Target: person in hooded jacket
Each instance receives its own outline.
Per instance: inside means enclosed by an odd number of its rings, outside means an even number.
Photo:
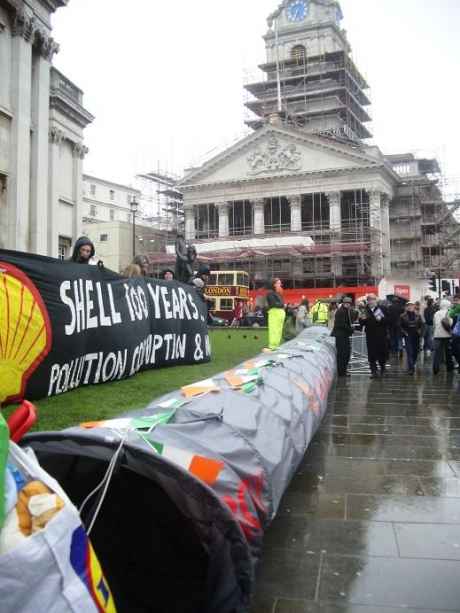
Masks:
[[[83,264],[90,264],[91,259],[95,256],[95,250],[94,245],[91,240],[87,237],[81,237],[75,242],[72,255],[69,261],[76,263]]]
[[[160,274],[160,279],[167,281],[173,281],[175,278],[175,274],[173,270],[169,268],[162,270]]]
[[[379,378],[378,366],[380,366],[380,373],[383,378],[385,373],[388,356],[388,318],[386,308],[382,305],[378,304],[377,297],[373,294],[367,295],[367,303],[364,309],[360,313],[359,321],[361,328],[365,330],[368,355],[368,359],[371,371],[371,378]]]

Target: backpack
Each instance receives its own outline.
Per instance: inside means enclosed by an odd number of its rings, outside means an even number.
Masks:
[[[457,320],[452,330],[452,335],[456,337],[460,337],[460,315],[459,317],[458,315]]]

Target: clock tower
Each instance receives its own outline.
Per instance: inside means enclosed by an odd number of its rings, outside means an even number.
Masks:
[[[287,124],[309,131],[351,140],[367,139],[371,136],[365,125],[371,120],[365,108],[371,103],[365,92],[368,85],[351,59],[351,48],[341,24],[343,17],[339,1],[334,0],[284,0],[277,9],[268,19],[269,30],[264,37],[266,49],[266,62],[260,66],[265,75],[264,80],[246,85],[247,89],[253,97],[246,105],[254,114],[246,123],[254,129],[261,127],[269,116],[279,113]]]

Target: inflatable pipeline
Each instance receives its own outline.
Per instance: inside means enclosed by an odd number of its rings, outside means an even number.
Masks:
[[[219,390],[195,397],[193,391],[184,405],[184,391],[171,393],[141,410],[126,414],[119,420],[71,428],[61,432],[35,433],[25,438],[23,444],[32,447],[45,470],[58,480],[75,505],[79,507],[91,491],[104,482],[110,460],[113,468],[108,488],[100,487],[81,515],[87,527],[99,505],[100,511],[91,534],[91,540],[113,592],[118,613],[242,613],[248,611],[257,561],[260,557],[264,532],[277,513],[282,498],[326,411],[328,396],[336,371],[335,344],[326,328],[312,327],[271,354],[262,354],[231,373],[223,373],[199,385],[215,387]]]

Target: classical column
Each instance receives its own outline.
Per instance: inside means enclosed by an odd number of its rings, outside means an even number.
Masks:
[[[371,260],[372,276],[379,279],[384,275],[383,266],[383,249],[382,216],[381,208],[382,194],[380,191],[369,191],[369,214],[371,238]]]
[[[330,225],[330,229],[335,232],[341,232],[341,194],[340,190],[335,192],[330,192],[326,194],[329,205]]]
[[[195,215],[195,208],[189,205],[184,207],[185,221],[185,236],[186,240],[192,240],[196,238]]]
[[[58,257],[58,242],[59,238],[58,219],[59,195],[59,170],[60,148],[64,140],[64,133],[59,129],[52,127],[49,132],[49,161],[48,184],[48,207],[47,248],[47,254],[52,257]],[[66,237],[71,239],[73,237]]]
[[[301,232],[302,228],[301,206],[302,200],[301,196],[297,195],[295,196],[288,196],[288,201],[290,205],[291,213],[291,232]]]
[[[30,216],[30,250],[36,253],[48,254],[48,187],[47,183],[49,159],[49,107],[50,85],[50,71],[52,58],[58,49],[57,44],[43,33],[38,33],[38,53],[33,55],[32,110],[32,118],[34,129],[32,136],[31,155]]]
[[[341,219],[341,192],[339,191],[326,193],[326,197],[329,204],[329,226],[331,231],[335,234],[339,234],[341,231],[342,220]],[[335,278],[343,276],[343,262],[342,260],[343,256],[339,253],[331,253],[331,269]],[[338,236],[336,240],[333,235],[330,241],[339,240]]]
[[[72,143],[73,163],[73,197],[74,201],[73,222],[73,230],[74,238],[78,238],[81,234],[81,227],[83,215],[83,199],[82,195],[83,185],[83,170],[82,168],[84,156],[88,153],[88,148],[81,143]]]
[[[218,210],[219,226],[219,238],[225,238],[229,236],[230,230],[229,216],[230,210],[230,202],[217,202],[216,206]]]
[[[253,201],[254,227],[254,235],[260,235],[265,233],[265,220],[264,216],[265,212],[265,202],[263,198]]]
[[[32,41],[35,29],[35,18],[22,11],[18,10],[13,21],[11,51],[11,103],[13,115],[11,124],[10,161],[10,175],[8,189],[8,248],[26,251],[29,250],[30,209],[29,205],[30,189],[30,144],[31,122],[32,72]]]
[[[383,265],[383,275],[391,275],[391,245],[390,222],[389,214],[390,198],[388,194],[382,194],[381,205],[381,215],[382,237]]]

